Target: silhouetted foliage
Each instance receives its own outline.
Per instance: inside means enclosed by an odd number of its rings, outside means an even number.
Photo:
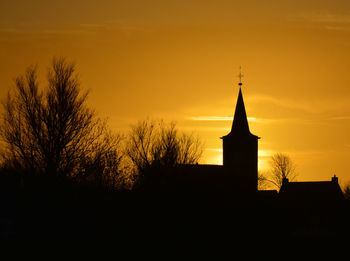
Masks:
[[[1,137],[5,144],[5,148],[2,154],[4,162],[8,168],[25,173],[39,175],[43,174],[47,177],[58,178],[74,178],[78,180],[87,179],[94,175],[93,179],[105,182],[109,179],[115,181],[122,155],[119,148],[121,137],[107,131],[106,123],[97,118],[93,110],[86,106],[88,92],[82,92],[74,65],[62,58],[53,60],[47,75],[47,88],[40,90],[37,78],[37,67],[29,67],[24,76],[20,76],[15,79],[14,91],[9,93],[3,105]]]
[[[269,186],[269,181],[267,176],[266,173],[264,173],[260,171],[258,173],[258,190],[264,190],[268,188]]]
[[[116,135],[105,129],[103,131],[103,135],[91,145],[90,151],[81,157],[81,161],[78,167],[77,172],[76,179],[81,182],[87,182],[98,186],[114,188],[121,188],[130,187],[129,181],[125,171],[123,169],[122,163],[124,156],[121,149],[123,138],[121,135]]]
[[[147,180],[160,179],[152,176],[164,174],[165,170],[180,164],[194,164],[198,162],[203,152],[203,145],[199,138],[193,134],[179,133],[174,122],[167,125],[163,121],[146,120],[140,121],[132,127],[128,137],[126,153],[135,169],[137,183],[143,183]]]
[[[343,189],[343,194],[345,198],[349,200],[350,198],[350,185],[348,182],[348,185],[347,183]]]
[[[295,165],[294,163],[288,155],[281,153],[276,153],[271,157],[270,162],[270,168],[269,172],[270,176],[269,181],[275,186],[279,189],[282,185],[282,182],[284,178],[290,179],[288,180],[290,181],[294,181],[297,175],[295,171]]]

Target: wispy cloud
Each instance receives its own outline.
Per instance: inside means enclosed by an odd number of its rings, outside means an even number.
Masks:
[[[231,121],[233,120],[233,116],[193,116],[191,117],[186,117],[187,120],[200,121]],[[248,121],[255,121],[258,120],[254,117],[248,117]]]
[[[256,104],[260,105],[263,104],[267,104],[275,106],[277,110],[277,108],[286,109],[302,112],[308,114],[320,114],[325,113],[340,114],[340,113],[344,114],[344,111],[346,114],[350,113],[350,106],[349,108],[350,100],[350,96],[345,95],[341,97],[329,97],[314,99],[296,99],[280,98],[270,96],[262,95],[254,95],[254,96],[247,98],[253,105]]]
[[[15,33],[19,32],[19,30],[14,28],[0,28],[0,33]]]
[[[218,152],[222,153],[223,151],[223,149],[221,148],[206,148],[207,151]]]
[[[268,158],[272,156],[275,152],[276,151],[270,150],[258,150],[258,157],[261,158]]]
[[[310,104],[310,102],[299,100],[284,99],[270,96],[262,95],[255,95],[249,98],[249,99],[252,103],[265,104],[274,105],[277,107],[289,109],[294,109],[301,110],[306,112],[310,112],[312,113],[316,111],[315,107]]]
[[[186,126],[181,126],[181,129],[187,131],[192,131],[194,130],[199,131],[216,132],[226,132],[230,130],[230,127],[219,127],[201,126],[195,126],[190,125]]]
[[[327,25],[326,24],[325,29],[329,30],[338,31],[345,31],[350,29],[343,26],[335,26]]]
[[[350,120],[350,97],[346,96],[342,97],[338,97],[307,100],[309,99],[296,99],[280,98],[263,95],[255,95],[247,98],[253,113],[253,117],[248,117],[248,121],[253,124],[304,124],[327,124],[331,121],[346,121]],[[221,128],[224,124],[228,124],[233,121],[233,116],[223,116],[224,112],[219,112],[219,115],[194,115],[185,117],[185,120],[192,122],[196,122],[205,124],[205,122],[217,122]],[[260,108],[263,104],[267,104],[269,107],[262,110]],[[273,113],[278,111],[277,116]],[[259,116],[254,115],[254,112],[259,115]],[[264,112],[266,116],[264,118]],[[202,129],[203,126],[199,127]]]
[[[338,31],[349,30],[350,28],[350,15],[346,14],[333,13],[322,11],[313,11],[311,12],[302,12],[290,15],[290,18],[295,21],[307,21],[315,24],[319,24],[323,26],[325,29],[330,30],[334,30]]]
[[[291,118],[279,118],[275,119],[256,117],[247,117],[248,121],[248,122],[253,123],[265,124],[276,123],[282,123],[291,122],[295,123],[296,122],[300,122],[304,123],[308,120],[303,119]],[[233,120],[233,116],[192,116],[184,118],[187,120],[194,121],[201,121],[206,122],[210,121],[217,122],[215,121],[228,122],[232,122]]]
[[[261,158],[267,158],[271,157],[274,153],[276,153],[275,151],[271,150],[263,150],[259,149],[258,152],[258,157]],[[204,150],[212,152],[221,153],[223,152],[223,149],[221,148],[207,148]]]
[[[88,31],[83,29],[84,28],[76,27],[71,29],[61,28],[48,28],[50,27],[44,28],[24,27],[18,27],[14,28],[0,28],[0,34],[19,35],[61,35],[65,34],[67,35],[88,33]]]
[[[350,116],[336,116],[328,118],[328,120],[350,120]]]
[[[314,12],[300,13],[298,16],[305,19],[313,22],[326,23],[331,23],[346,24],[350,24],[350,15],[338,14],[326,12],[318,11],[312,11]]]
[[[29,24],[21,24],[14,27],[6,27],[0,28],[0,33],[4,33],[16,35],[30,34],[51,35],[59,35],[86,34],[90,34],[98,32],[116,32],[123,33],[128,35],[132,33],[143,32],[147,32],[152,31],[148,28],[141,26],[131,25],[121,21],[116,20],[114,21],[103,21],[96,23],[90,23],[72,24],[69,26],[62,27],[52,26],[40,22]]]
[[[80,27],[93,30],[100,29],[106,29],[111,27],[108,24],[104,23],[82,23],[84,24],[80,24]]]

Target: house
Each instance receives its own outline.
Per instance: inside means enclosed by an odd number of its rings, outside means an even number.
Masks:
[[[342,191],[338,183],[338,178],[334,175],[330,181],[320,181],[298,182],[290,182],[287,178],[283,179],[282,185],[279,192],[279,198],[287,201],[302,202],[306,203],[307,202],[314,203],[323,202],[332,202],[337,201],[345,199],[344,198]]]

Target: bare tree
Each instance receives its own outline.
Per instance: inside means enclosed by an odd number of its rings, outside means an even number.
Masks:
[[[258,171],[258,189],[260,190],[264,190],[268,188],[269,186],[269,181],[265,172],[264,174],[262,171]]]
[[[94,111],[86,106],[88,92],[81,92],[80,83],[76,74],[74,64],[69,63],[64,58],[54,59],[47,75],[48,85],[43,91],[39,89],[36,66],[28,68],[25,76],[16,77],[14,93],[10,91],[3,105],[1,137],[6,145],[3,157],[5,162],[10,162],[17,169],[21,169],[27,172],[55,177],[75,177],[84,173],[83,168],[88,159],[103,162],[103,171],[111,168],[112,160],[116,165],[112,168],[116,168],[119,162],[120,154],[117,149],[119,145],[119,138],[114,138],[106,132],[106,125],[95,115]]]
[[[350,183],[348,183],[344,186],[343,190],[343,194],[346,200],[347,198],[349,201],[350,197]]]
[[[189,134],[183,133],[178,137],[178,144],[179,148],[177,158],[177,164],[193,164],[198,163],[198,162],[201,157],[203,153],[203,144],[201,140],[198,135],[196,135],[193,133]]]
[[[295,179],[297,175],[295,171],[295,167],[296,168],[294,163],[288,155],[281,153],[276,153],[271,157],[270,162],[270,169],[269,171],[270,177],[269,181],[275,186],[279,189],[282,185],[283,180],[287,178],[290,181],[296,180]]]
[[[109,188],[118,188],[125,187],[124,173],[121,169],[122,167],[123,155],[121,145],[123,138],[121,135],[112,133],[104,128],[103,135],[92,144],[89,152],[82,155],[78,166],[77,177],[75,177],[81,181],[86,182]]]
[[[126,149],[126,153],[134,166],[135,166],[138,172],[141,172],[148,168],[150,168],[156,157],[156,147],[158,136],[157,138],[157,133],[156,126],[154,121],[145,120],[138,122],[138,124],[131,127],[131,131],[129,135]]]
[[[193,134],[179,133],[174,122],[166,124],[162,121],[145,120],[137,123],[136,125],[132,126],[128,139],[126,153],[136,170],[139,181],[154,174],[159,175],[161,170],[181,164],[194,164],[199,160],[203,152],[203,145],[199,138]]]

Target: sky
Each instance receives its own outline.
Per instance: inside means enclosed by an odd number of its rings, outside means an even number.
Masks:
[[[230,131],[238,89],[238,75],[240,65],[244,76],[242,90],[251,132],[259,137],[259,169],[265,172],[268,168],[268,160],[275,152],[287,153],[297,165],[298,181],[329,180],[335,173],[343,184],[350,182],[350,174],[348,164],[350,157],[350,30],[350,2],[346,0],[296,0],[292,1],[280,0],[218,0],[214,1],[180,0],[129,0],[123,1],[101,0],[97,1],[87,0],[0,0],[0,96],[5,97],[8,89],[13,88],[13,79],[24,72],[29,65],[38,65],[43,87],[47,69],[53,57],[64,57],[75,63],[83,88],[90,90],[89,103],[101,116],[107,118],[112,129],[119,132],[127,132],[131,124],[147,118],[162,118],[167,121],[176,121],[180,130],[187,132],[197,132],[206,145],[201,163],[222,164],[222,144],[220,138]]]

